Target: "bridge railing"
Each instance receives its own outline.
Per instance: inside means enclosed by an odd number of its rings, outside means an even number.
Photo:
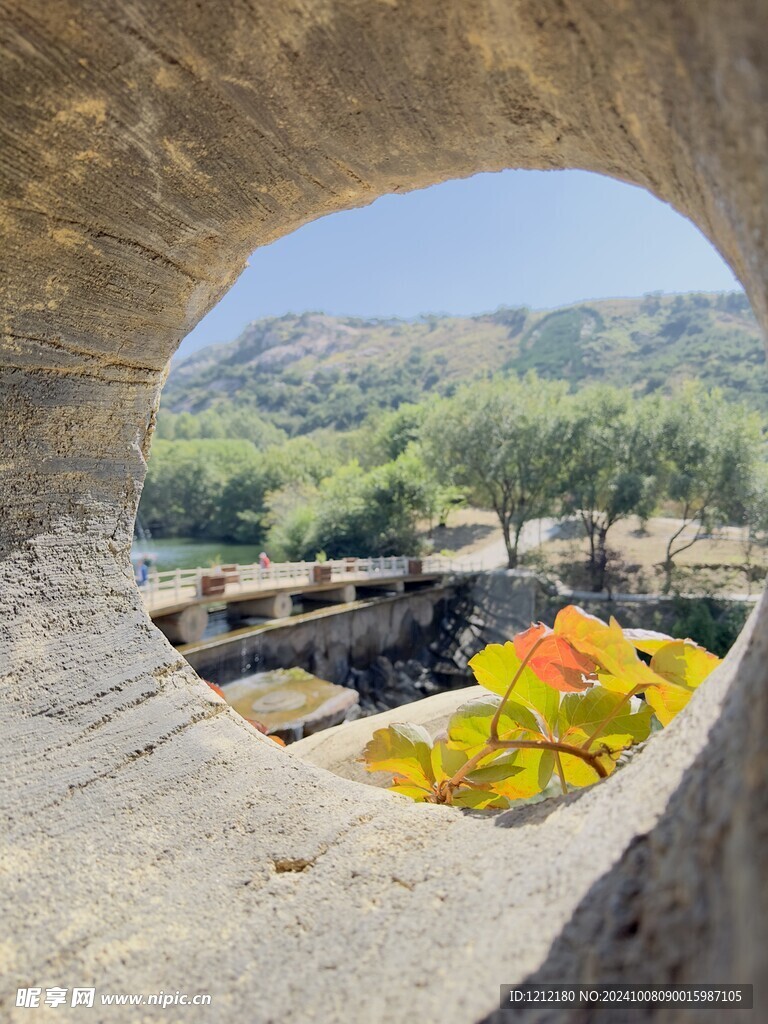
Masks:
[[[312,583],[333,581],[375,579],[380,576],[419,575],[462,571],[467,572],[481,569],[481,565],[473,566],[464,560],[456,561],[444,556],[411,557],[403,556],[387,556],[375,558],[347,558],[318,562],[289,562],[271,563],[268,568],[258,564],[234,564],[210,568],[179,569],[163,571],[150,570],[146,581],[141,588],[145,603],[150,605],[168,599],[178,603],[208,595],[214,600],[236,586],[243,589],[291,582]]]

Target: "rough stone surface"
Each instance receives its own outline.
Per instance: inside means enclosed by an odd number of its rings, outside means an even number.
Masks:
[[[184,1021],[475,1021],[494,1009],[500,984],[540,972],[548,977],[754,980],[763,999],[768,956],[766,670],[765,603],[740,646],[675,723],[614,779],[567,800],[491,821],[443,808],[413,807],[384,792],[333,777],[275,748],[217,701],[146,618],[133,581],[127,552],[166,363],[178,342],[235,279],[251,250],[320,215],[444,179],[507,167],[582,167],[643,185],[693,219],[740,275],[764,328],[768,322],[768,9],[764,0],[582,0],[302,0],[284,5],[248,0],[210,4],[141,0],[8,0],[0,42],[3,342],[0,352],[0,640],[3,856],[0,960],[3,1019],[28,1019],[11,1005],[17,985],[94,984],[104,991],[210,990],[214,1007],[185,1013]],[[135,1009],[114,1010],[108,1020],[137,1021]]]

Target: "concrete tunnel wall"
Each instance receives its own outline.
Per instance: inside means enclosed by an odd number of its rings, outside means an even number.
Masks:
[[[539,810],[505,816],[511,828],[439,807],[418,807],[288,759],[213,697],[147,619],[129,570],[130,539],[167,360],[183,337],[234,281],[252,250],[323,214],[482,169],[580,167],[643,185],[694,220],[739,274],[764,329],[768,323],[768,138],[768,7],[764,1],[595,0],[301,0],[289,6],[242,0],[203,5],[145,0],[9,0],[2,30],[3,343],[0,352],[0,641],[3,855],[2,1008],[6,1019],[27,1019],[12,1007],[17,985],[94,984],[101,991],[211,991],[212,1008],[186,1011],[183,1020],[475,1021],[494,1010],[499,984],[535,975],[607,980],[754,980],[763,992],[768,957],[766,671],[765,603],[725,665],[677,720],[614,780]],[[113,1010],[108,1020],[134,1020],[133,1011]]]

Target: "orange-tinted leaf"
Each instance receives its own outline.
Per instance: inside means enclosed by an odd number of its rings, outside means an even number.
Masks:
[[[594,679],[596,665],[594,660],[576,650],[566,637],[557,635],[540,622],[514,638],[515,652],[522,661],[536,645],[535,651],[528,664],[536,675],[547,684],[563,692],[575,692],[587,690]]]
[[[578,650],[597,661],[599,682],[607,688],[621,692],[626,692],[635,687],[646,687],[661,682],[662,678],[639,658],[634,646],[625,636],[620,624],[612,616],[608,624],[574,606],[568,606],[559,613],[555,622],[555,632],[567,638]]]
[[[575,605],[568,605],[557,614],[554,625],[554,631],[557,635],[562,636],[569,640],[571,644],[584,654],[599,662],[599,653],[602,649],[606,640],[610,639],[611,629],[607,623],[597,617],[587,613]]]
[[[246,718],[245,720],[253,727],[262,734],[267,735],[268,731],[267,727],[262,723],[256,720]]]
[[[539,621],[539,623],[531,625],[528,629],[517,634],[514,638],[514,644],[515,652],[521,660],[526,657],[531,649],[541,640],[548,635],[552,634],[552,629]]]
[[[203,680],[207,685],[221,697],[226,700],[225,694],[221,687],[208,681],[209,680]]]

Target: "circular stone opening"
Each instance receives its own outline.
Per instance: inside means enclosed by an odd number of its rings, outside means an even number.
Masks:
[[[0,378],[3,460],[0,597],[5,749],[17,783],[1,795],[9,871],[2,914],[6,932],[23,937],[2,967],[5,999],[49,977],[53,957],[62,986],[90,971],[108,991],[210,990],[217,1020],[297,1017],[306,1006],[307,982],[329,1020],[353,1006],[355,1019],[477,1021],[496,1008],[500,984],[526,979],[689,981],[762,978],[766,968],[765,801],[766,607],[757,614],[713,686],[703,688],[692,709],[609,787],[595,787],[546,816],[527,816],[505,829],[435,809],[432,814],[300,765],[224,709],[146,619],[129,565],[130,538],[165,365],[177,344],[240,271],[249,252],[309,220],[399,189],[511,166],[590,168],[644,185],[701,225],[743,281],[762,324],[768,323],[768,146],[762,126],[768,29],[749,3],[734,0],[725,19],[716,5],[596,4],[311,3],[299,15],[290,7],[170,3],[159,6],[89,4],[86,31],[82,11],[69,4],[30,16],[26,5],[11,4],[6,30],[12,112],[4,122],[8,313]]]

